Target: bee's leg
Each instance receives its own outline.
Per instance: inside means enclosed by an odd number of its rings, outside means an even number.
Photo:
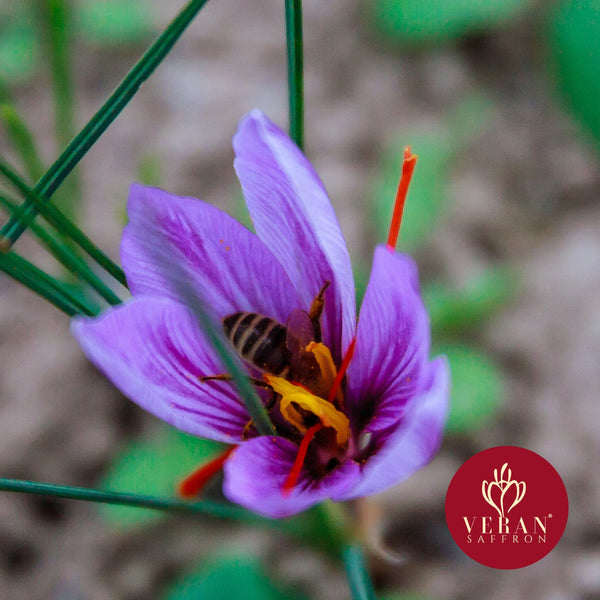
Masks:
[[[278,395],[268,383],[259,379],[250,377],[249,379],[254,386],[261,388],[270,390],[272,393],[270,397],[265,404],[265,408],[269,413],[275,405]],[[228,374],[217,374],[215,375],[199,377],[201,382],[212,381],[232,381],[232,376]],[[247,440],[248,433],[253,425],[253,421],[250,419],[244,427],[242,434],[242,440]]]
[[[313,325],[315,336],[315,341],[321,342],[322,338],[320,320],[324,307],[325,300],[324,299],[324,295],[331,282],[327,280],[313,300],[309,312],[309,316]]]
[[[228,374],[217,374],[215,375],[207,376],[203,376],[199,378],[201,382],[212,381],[232,381],[233,377]],[[272,390],[272,388],[269,384],[262,380],[255,378],[250,377],[249,379],[252,384],[256,386],[264,389],[268,389]]]
[[[269,414],[272,409],[273,409],[277,401],[278,395],[270,385],[266,384],[266,382],[261,382],[264,389],[269,389],[272,393],[270,397],[265,404],[265,408]],[[254,425],[253,420],[249,420],[247,424],[246,424],[242,433],[242,440],[247,441],[248,433],[253,425]]]

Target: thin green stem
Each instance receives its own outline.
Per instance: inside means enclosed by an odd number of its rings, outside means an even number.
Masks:
[[[73,294],[65,285],[42,271],[25,259],[12,252],[4,254],[0,253],[0,270],[48,301],[70,317],[80,314],[90,316],[95,315],[95,310]]]
[[[371,579],[365,563],[365,558],[361,548],[358,544],[352,544],[345,547],[343,553],[343,559],[347,576],[351,590],[353,600],[376,600],[376,597]]]
[[[75,104],[70,54],[71,42],[71,22],[70,13],[73,8],[67,0],[42,0],[43,14],[42,24],[48,48],[48,54],[51,70],[54,95],[56,139],[60,148],[64,149],[75,135]],[[61,201],[57,203],[68,217],[76,221],[77,211],[76,207],[80,193],[80,185],[77,173],[73,172],[62,187],[60,197]]]
[[[302,0],[285,0],[286,24],[287,59],[288,69],[289,113],[290,136],[300,148],[304,149],[304,101],[303,78],[303,40],[302,17]]]
[[[188,25],[208,0],[191,0],[130,71],[122,82],[95,115],[73,140],[50,168],[37,183],[33,191],[44,201],[48,201],[57,188],[133,97],[141,85],[146,80],[165,57]],[[39,208],[30,197],[25,202],[27,219],[21,220],[13,217],[0,231],[0,235],[6,238],[11,245],[16,241],[39,212]]]
[[[28,176],[31,181],[37,181],[42,175],[44,171],[43,164],[41,160],[32,134],[14,105],[8,102],[4,102],[0,104],[0,120],[2,120],[7,136],[10,140],[15,150],[20,157],[24,168]]]
[[[269,523],[269,520],[257,516],[239,507],[217,502],[204,500],[191,503],[168,498],[111,491],[105,491],[88,488],[35,482],[23,480],[0,478],[0,491],[19,492],[77,500],[117,505],[121,505],[165,511],[193,514],[200,514],[208,516],[254,523]]]
[[[127,286],[126,278],[122,269],[107,256],[73,223],[51,202],[44,202],[35,189],[31,189],[15,171],[0,159],[0,172],[27,200],[31,202],[47,221],[55,227],[61,234],[70,238],[74,242],[123,286]],[[28,207],[23,203],[18,212],[13,213],[11,219],[23,222],[26,218],[24,214]],[[3,240],[0,236],[0,241],[6,241],[5,246],[10,248],[10,242],[7,238]]]
[[[77,277],[86,282],[102,297],[111,305],[118,305],[123,301],[89,268],[87,264],[66,245],[59,242],[52,235],[36,222],[32,222],[30,226],[31,231],[57,260],[67,269]],[[9,213],[13,214],[22,209],[19,205],[3,195],[0,195],[0,203]]]
[[[260,397],[257,393],[238,357],[234,355],[222,332],[222,328],[216,323],[210,310],[203,300],[199,290],[195,289],[189,281],[189,275],[181,268],[177,255],[168,256],[171,246],[166,239],[161,245],[167,257],[169,268],[162,274],[172,287],[173,291],[183,305],[187,306],[195,316],[201,328],[207,336],[210,344],[217,354],[226,372],[230,374],[234,385],[238,391],[258,432],[262,435],[278,435],[271,421]],[[165,265],[165,256],[157,253],[154,259],[154,265]]]
[[[196,290],[186,283],[187,277],[180,267],[175,257],[172,258],[170,273],[164,274],[168,279],[180,301],[192,311],[202,329],[207,336],[212,347],[216,352],[226,371],[232,376],[232,381],[239,393],[258,432],[262,435],[278,435],[260,398],[249,379],[247,373],[242,367],[238,358],[232,354],[229,346],[221,332],[221,328],[216,326],[212,316]],[[157,259],[156,264],[162,264]]]

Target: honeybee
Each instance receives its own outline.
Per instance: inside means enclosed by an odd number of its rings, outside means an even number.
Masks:
[[[247,312],[238,312],[228,315],[222,319],[223,328],[226,336],[239,356],[248,364],[261,372],[278,376],[303,385],[311,389],[321,376],[320,367],[314,355],[305,348],[312,342],[321,342],[322,336],[320,321],[324,307],[324,295],[331,282],[327,280],[312,302],[309,312],[299,309],[293,310],[285,325],[272,318],[257,313]],[[202,376],[201,381],[230,379],[228,375]],[[268,384],[258,379],[251,379],[257,386],[269,388]]]

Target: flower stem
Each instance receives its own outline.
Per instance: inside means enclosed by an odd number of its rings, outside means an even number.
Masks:
[[[80,314],[90,316],[96,315],[96,310],[75,296],[64,284],[43,272],[25,259],[12,252],[4,254],[0,253],[0,270],[39,295],[70,317]]]
[[[20,176],[15,173],[7,164],[0,160],[0,172],[29,202],[63,235],[72,239],[84,251],[123,286],[127,286],[125,275],[122,269],[107,256],[73,223],[51,202],[43,200],[36,191],[36,188],[29,188]],[[33,220],[31,216],[26,217],[27,205],[23,204],[18,211],[13,212],[11,220],[24,222]],[[0,237],[0,242],[6,241],[5,247],[10,247],[10,240]]]
[[[165,30],[130,71],[122,82],[95,115],[75,137],[51,167],[37,183],[34,190],[43,202],[47,202],[63,181],[120,113],[137,92],[139,88],[166,56],[185,29],[208,0],[191,0]],[[0,232],[12,245],[26,229],[30,220],[34,219],[40,207],[29,197],[25,202],[26,218],[18,219],[13,216]]]
[[[376,598],[372,582],[365,563],[365,559],[361,547],[357,544],[352,544],[345,547],[343,553],[343,558],[347,576],[351,590],[353,600],[376,600]]]
[[[119,304],[123,301],[89,268],[87,264],[66,245],[59,242],[46,230],[37,223],[33,222],[30,226],[31,231],[57,260],[67,269],[82,280],[86,282],[102,297],[110,304],[115,305]],[[17,204],[4,196],[0,194],[0,203],[5,209],[13,214],[22,209]]]
[[[43,483],[14,479],[0,478],[0,491],[19,492],[93,502],[129,506],[173,512],[202,514],[209,516],[246,522],[269,523],[269,520],[257,516],[239,507],[217,502],[204,500],[191,503],[168,498],[111,491],[105,491],[89,488]]]
[[[290,136],[300,148],[304,149],[304,117],[303,62],[302,0],[285,0],[288,75],[289,107]]]

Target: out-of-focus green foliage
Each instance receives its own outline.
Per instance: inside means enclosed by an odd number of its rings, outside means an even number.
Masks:
[[[174,583],[171,588],[162,600],[305,600],[305,597],[289,590],[285,590],[266,575],[257,560],[248,556],[231,556],[212,560],[202,568],[183,577]]]
[[[220,444],[208,440],[195,438],[178,432],[168,427],[155,438],[134,442],[125,448],[116,459],[100,485],[104,489],[159,496],[173,496],[179,482],[197,468],[214,457],[223,448]],[[156,511],[110,505],[106,505],[101,508],[108,521],[120,528],[135,526],[165,517],[165,513]]]
[[[157,153],[151,152],[146,152],[140,156],[137,166],[137,176],[136,181],[144,185],[156,187],[160,187],[162,180],[162,169],[161,158]]]
[[[85,42],[106,45],[120,45],[145,41],[154,29],[148,6],[141,0],[77,0],[72,3],[74,26],[74,34]],[[10,0],[7,4],[0,3],[0,81],[17,82],[31,77],[40,67],[43,62],[40,58],[40,31],[36,24],[39,17],[34,10],[36,3]]]
[[[147,4],[139,0],[88,0],[84,2],[78,2],[77,16],[81,32],[86,40],[100,44],[113,45],[128,43],[134,43],[147,38],[148,34],[152,32],[153,28]]]
[[[379,600],[435,600],[432,598],[423,596],[418,594],[406,593],[400,593],[394,594],[389,595],[379,596]]]
[[[42,175],[45,170],[41,159],[33,136],[14,104],[10,103],[8,99],[4,101],[0,98],[0,121],[5,131],[8,138],[12,143],[15,150],[21,159],[23,167],[31,183],[36,182]]]
[[[408,143],[418,158],[404,211],[398,246],[400,250],[411,252],[424,242],[439,222],[447,206],[447,184],[450,163],[471,138],[483,130],[488,116],[488,102],[478,96],[471,96],[460,103],[438,127],[428,132],[419,130],[403,132],[392,143],[383,156],[382,165],[374,183],[373,195],[373,220],[379,242],[386,242],[402,165],[404,149]]]
[[[457,290],[451,289],[438,282],[434,282],[423,286],[423,296],[430,315],[434,339],[438,335],[456,334],[480,325],[488,319],[512,297],[516,286],[516,278],[511,272],[505,269],[490,269],[461,289]]]
[[[600,151],[600,0],[569,0],[559,3],[550,15],[548,28],[549,54],[553,71],[559,90],[569,103],[574,114],[594,138],[597,147]]]
[[[521,11],[531,4],[531,0],[371,0],[371,11],[373,20],[378,30],[401,43],[415,45],[457,38],[470,33],[501,25],[518,15]]]
[[[447,197],[446,193],[447,171],[448,164],[455,151],[455,147],[446,129],[428,133],[410,132],[403,136],[401,141],[396,140],[385,154],[380,174],[375,184],[373,214],[378,242],[386,242],[402,164],[405,144],[409,140],[413,153],[418,154],[418,160],[413,176],[404,212],[398,245],[401,250],[411,251],[424,242],[428,234],[435,228],[446,206]]]
[[[22,3],[21,7],[16,8],[14,13],[10,14],[7,9],[0,11],[0,81],[21,81],[30,75],[37,63],[40,50],[37,34],[32,15],[26,9],[26,3]]]
[[[460,434],[480,428],[492,418],[500,406],[503,392],[502,376],[498,367],[478,348],[474,348],[461,344],[450,344],[436,347],[434,352],[446,355],[449,361],[452,375],[452,384],[450,413],[446,428],[446,432],[450,434]]]
[[[516,289],[515,277],[505,269],[488,270],[462,289],[452,289],[436,281],[423,285],[424,298],[431,318],[434,341],[446,338],[446,345],[433,352],[448,354],[452,372],[452,407],[447,430],[451,433],[461,433],[480,427],[498,410],[502,394],[502,377],[499,368],[479,350],[449,341],[449,335],[455,340],[493,316],[510,298]],[[488,103],[475,95],[461,103],[437,129],[428,133],[410,132],[403,134],[401,140],[396,140],[384,156],[383,166],[375,183],[373,217],[378,240],[386,241],[400,172],[405,144],[410,143],[413,152],[419,156],[406,203],[398,244],[401,250],[413,252],[434,232],[448,205],[448,183],[452,161],[474,135],[481,132],[488,116]],[[357,268],[355,272],[358,291],[365,288],[366,269]]]

